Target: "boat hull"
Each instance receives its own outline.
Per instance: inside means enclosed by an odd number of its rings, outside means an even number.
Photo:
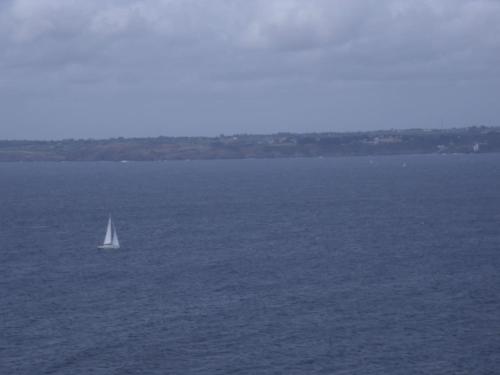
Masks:
[[[102,245],[97,247],[100,249],[117,249],[121,248],[119,246],[111,245]]]

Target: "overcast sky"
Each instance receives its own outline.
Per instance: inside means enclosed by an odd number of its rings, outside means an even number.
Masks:
[[[500,125],[500,0],[11,0],[0,0],[0,139],[47,139],[51,138],[180,135],[211,135],[241,133],[332,131],[419,127],[429,128],[474,125]]]

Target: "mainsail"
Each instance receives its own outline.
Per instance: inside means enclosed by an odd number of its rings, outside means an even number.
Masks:
[[[113,224],[113,231],[112,246],[116,248],[119,248],[120,244],[119,243],[118,236],[116,230],[116,229]]]
[[[103,245],[112,245],[113,231],[113,226],[111,218],[111,216],[108,220],[107,230],[106,233]]]

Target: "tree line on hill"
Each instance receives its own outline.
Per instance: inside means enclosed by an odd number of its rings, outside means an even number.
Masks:
[[[215,137],[170,137],[142,138],[115,138],[103,140],[85,139],[71,139],[56,141],[0,141],[0,161],[148,161],[171,160],[263,158],[352,156],[357,155],[379,155],[402,154],[500,152],[500,127],[475,127],[433,130],[421,129],[334,133],[281,133],[266,135],[241,134],[228,136],[222,135]]]

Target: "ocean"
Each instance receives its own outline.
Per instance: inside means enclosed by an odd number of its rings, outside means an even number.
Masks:
[[[0,163],[0,374],[26,375],[53,374],[399,374],[500,374],[500,154],[479,154],[298,159],[152,162]],[[109,213],[113,216],[122,247],[118,250],[100,250]]]

